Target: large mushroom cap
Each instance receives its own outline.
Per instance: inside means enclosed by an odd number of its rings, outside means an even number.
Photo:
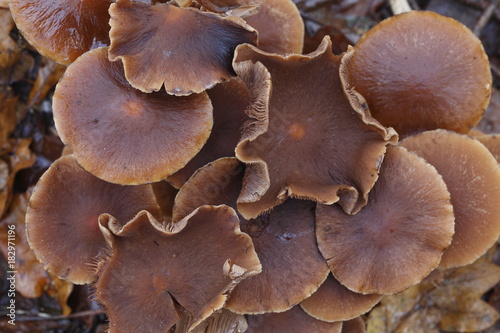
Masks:
[[[254,15],[244,18],[246,22],[258,31],[259,35],[258,48],[266,52],[283,54],[290,53],[302,53],[305,29],[304,24],[299,11],[295,4],[292,0],[256,0],[259,5],[258,12]]]
[[[247,332],[256,333],[275,333],[279,332],[296,333],[312,332],[317,333],[340,333],[342,330],[342,322],[338,322],[330,323],[318,320],[306,314],[298,305],[289,310],[281,313],[271,313],[259,315],[251,315],[247,317],[248,324],[248,328]]]
[[[357,215],[348,215],[335,205],[330,206],[318,205],[316,216],[316,230],[319,249],[328,262],[335,277],[350,290],[365,294],[392,294],[403,290],[419,282],[438,266],[443,252],[450,243],[454,230],[453,208],[450,203],[450,195],[442,178],[433,167],[422,159],[400,147],[391,147],[387,149],[378,180],[371,192],[368,203]]]
[[[100,227],[109,242],[112,252],[109,258],[101,264],[96,293],[98,300],[104,304],[110,320],[110,332],[167,332],[180,318],[178,311],[180,306],[193,318],[190,328],[194,327],[224,305],[229,293],[239,281],[260,272],[261,266],[254,250],[250,237],[240,231],[238,219],[233,209],[226,206],[203,206],[175,225],[160,224],[148,213],[144,211],[140,213],[131,221],[122,227],[109,214],[100,215]]]
[[[401,142],[402,146],[422,157],[435,167],[442,176],[450,192],[455,216],[455,232],[452,243],[444,253],[440,265],[443,269],[470,264],[486,252],[500,238],[500,169],[498,163],[492,155],[481,143],[470,137],[443,130],[435,130],[408,137]]]
[[[241,19],[233,16],[224,18],[212,13],[202,12],[194,8],[180,8],[170,4],[161,4],[151,5],[130,0],[119,0],[110,6],[111,24],[110,37],[111,41],[109,59],[113,60],[122,59],[125,70],[125,76],[132,86],[145,92],[159,91],[164,84],[166,92],[177,95],[187,95],[204,91],[219,82],[227,80],[234,75],[231,65],[234,49],[240,43],[257,43],[257,33]]]
[[[350,320],[367,312],[377,304],[380,300],[381,296],[376,294],[366,295],[356,293],[351,291],[345,287],[336,279],[331,274],[314,294],[300,303],[301,308],[309,315],[319,320],[330,322]]]
[[[138,186],[121,186],[105,182],[84,171],[76,162],[72,155],[67,155],[55,161],[39,180],[31,198],[26,218],[27,232],[30,245],[37,257],[49,272],[78,284],[89,283],[95,281],[95,274],[93,265],[96,261],[96,257],[104,251],[106,244],[98,226],[98,216],[103,213],[113,214],[121,223],[125,223],[136,215],[140,210],[147,209],[157,216],[161,215],[150,186],[146,185]]]
[[[109,44],[109,38],[108,33],[110,28],[108,24],[109,18],[108,9],[113,0],[10,0],[9,5],[17,26],[27,40],[43,55],[57,62],[68,65],[85,52],[91,49]]]
[[[456,21],[433,12],[425,12],[411,11],[385,20],[369,31],[355,46],[356,52],[349,68],[349,77],[352,85],[366,100],[374,117],[384,125],[394,127],[400,135],[405,135],[413,132],[441,128],[467,133],[480,119],[489,101],[492,80],[489,63],[480,40],[465,26]]]
[[[256,313],[285,311],[311,295],[327,277],[329,270],[317,247],[314,230],[314,202],[290,199],[269,213],[250,220],[240,219],[240,226],[243,231],[250,235],[262,265],[262,272],[243,281],[234,288],[226,305],[231,311],[239,313]],[[176,198],[173,221],[177,220],[203,204],[225,204],[236,208],[236,201],[241,188],[244,167],[236,158],[222,158],[198,170],[182,188]]]
[[[293,55],[283,56],[267,53],[249,45],[240,45],[235,52],[234,69],[250,89],[251,105],[247,111],[251,119],[246,122],[240,142],[236,149],[236,157],[247,164],[243,189],[238,201],[238,211],[247,218],[253,218],[277,205],[289,196],[309,199],[328,204],[339,202],[348,213],[356,213],[366,202],[367,194],[375,183],[386,144],[396,138],[395,132],[382,126],[368,114],[362,98],[344,80],[346,65],[353,53],[337,56],[332,54],[330,38],[325,37],[318,50],[308,55]]]
[[[164,92],[145,94],[130,86],[124,76],[121,62],[110,62],[107,57],[107,47],[90,51],[83,55],[68,68],[56,88],[53,100],[54,121],[59,134],[63,142],[70,145],[79,164],[86,170],[100,178],[110,182],[124,184],[139,184],[160,181],[184,166],[201,148],[209,136],[212,123],[212,106],[206,93],[184,97],[171,96]]]

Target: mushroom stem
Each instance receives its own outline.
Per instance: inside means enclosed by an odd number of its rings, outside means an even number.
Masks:
[[[396,15],[411,11],[412,9],[409,4],[408,1],[409,0],[389,0],[390,6],[392,11],[394,15]]]

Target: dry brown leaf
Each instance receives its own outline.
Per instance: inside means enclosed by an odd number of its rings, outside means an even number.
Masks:
[[[383,297],[380,305],[371,311],[367,324],[367,333],[391,332],[396,333],[420,333],[427,332],[438,333],[439,329],[454,332],[476,332],[492,326],[499,317],[498,312],[491,306],[481,300],[482,295],[495,286],[500,280],[500,267],[490,262],[493,256],[489,255],[487,259],[482,259],[470,265],[460,268],[443,272],[433,275],[420,284],[396,295]]]
[[[15,128],[17,124],[16,117],[16,108],[18,97],[10,97],[0,94],[0,148],[4,145],[7,140],[9,136]]]
[[[27,104],[28,108],[36,104],[40,103],[50,90],[56,85],[63,74],[66,68],[66,66],[57,63],[47,58],[42,58],[42,61],[38,70],[38,74],[35,82],[29,96]]]
[[[12,65],[20,56],[20,52],[18,47],[15,41],[11,39],[9,35],[11,30],[14,26],[14,22],[10,13],[10,10],[7,8],[0,7],[0,69],[6,68]]]
[[[61,280],[49,274],[43,267],[43,266],[36,258],[28,243],[25,227],[25,217],[32,189],[31,187],[28,192],[14,196],[8,214],[0,222],[0,249],[6,258],[8,244],[7,239],[8,225],[15,225],[15,240],[13,241],[15,248],[16,291],[20,293],[23,297],[36,298],[41,297],[44,292],[58,301],[64,315],[71,313],[71,309],[67,304],[68,297],[73,288],[73,284],[69,282]]]

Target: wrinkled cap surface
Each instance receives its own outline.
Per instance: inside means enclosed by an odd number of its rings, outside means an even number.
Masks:
[[[113,60],[122,59],[125,70],[125,76],[132,86],[145,92],[159,91],[163,85],[168,93],[178,95],[187,95],[204,91],[219,82],[227,80],[234,75],[231,65],[234,49],[238,44],[247,43],[257,44],[257,33],[240,18],[232,16],[224,18],[212,13],[202,12],[194,8],[181,8],[168,4],[157,4],[153,6],[129,0],[119,0],[110,6],[111,24],[110,37],[111,41],[109,59]]]
[[[292,0],[258,0],[258,12],[254,15],[250,16],[244,19],[248,24],[257,30],[259,34],[259,40],[258,45],[259,49],[267,52],[280,54],[293,53],[302,53],[303,43],[305,30],[303,21],[301,17],[298,9]]]
[[[122,63],[108,61],[106,48],[100,48],[86,53],[69,66],[56,88],[53,100],[54,121],[62,141],[71,146],[78,163],[86,170],[106,181],[123,184],[139,184],[160,181],[184,166],[201,148],[208,138],[212,125],[212,106],[206,93],[182,97],[172,96],[162,92],[148,94],[140,92],[129,85],[124,76]]]
[[[231,157],[235,155],[234,151],[240,137],[240,130],[247,118],[244,111],[249,104],[249,93],[247,88],[243,82],[237,76],[227,82],[217,84],[216,86],[207,91],[209,97],[213,106],[213,112],[214,124],[210,136],[205,144],[196,156],[188,162],[186,166],[174,174],[169,176],[167,180],[173,184],[176,188],[180,188],[192,175],[195,171],[210,162],[223,157]]]
[[[98,218],[101,213],[112,213],[120,223],[125,223],[136,215],[140,210],[147,209],[156,216],[160,216],[160,211],[154,197],[152,189],[149,185],[133,186],[121,186],[105,182],[85,171],[78,165],[72,155],[67,155],[55,161],[39,180],[31,197],[26,220],[28,240],[37,257],[47,270],[53,274],[78,284],[89,283],[95,281],[95,269],[96,257],[105,251],[106,244],[98,225]]]
[[[229,310],[239,313],[256,313],[285,311],[312,294],[327,277],[329,270],[317,247],[314,230],[314,202],[290,199],[269,213],[250,220],[240,219],[240,229],[250,235],[262,265],[262,273],[248,278],[237,285],[231,294],[226,306]],[[242,164],[234,158],[222,158],[200,169],[183,187],[176,198],[173,221],[177,220],[203,204],[225,204],[236,208],[236,202],[241,186],[244,170]]]
[[[109,45],[109,16],[108,9],[112,1],[106,0],[10,0],[9,5],[17,26],[27,40],[32,45],[43,55],[59,63],[68,65],[85,52],[91,49],[102,46]]]
[[[352,291],[365,294],[392,294],[402,291],[419,282],[438,266],[443,252],[451,242],[454,230],[453,208],[450,203],[450,195],[443,180],[433,167],[417,156],[400,147],[391,147],[387,150],[378,181],[370,193],[368,204],[356,215],[347,215],[336,205],[329,206],[318,205],[316,215],[316,230],[319,249],[328,262],[332,272],[339,282]]]
[[[167,332],[180,318],[179,309],[183,309],[194,318],[189,328],[193,328],[223,306],[230,291],[240,280],[260,272],[261,267],[249,236],[240,231],[238,220],[234,210],[226,206],[203,206],[175,225],[160,224],[148,213],[144,211],[140,213],[131,221],[122,227],[109,215],[100,215],[100,226],[107,239],[112,250],[110,257],[102,263],[96,289],[97,299],[105,306],[110,322],[110,332]]]
[[[344,82],[346,64],[353,53],[338,56],[332,55],[330,38],[325,37],[318,50],[308,55],[294,55],[282,56],[263,52],[250,45],[242,45],[237,48],[234,63],[235,70],[249,88],[251,96],[251,105],[247,112],[251,119],[245,123],[241,139],[236,149],[236,156],[247,165],[242,191],[238,200],[238,211],[247,218],[253,218],[282,202],[289,196],[311,199],[328,205],[338,201],[348,213],[355,213],[365,204],[368,193],[375,183],[386,143],[396,140],[395,132],[382,126],[368,114],[363,98]]]
[[[451,195],[451,200],[455,216],[455,232],[452,243],[444,253],[439,267],[445,269],[470,264],[484,254],[500,238],[500,206],[497,201],[500,196],[500,169],[498,163],[492,155],[481,143],[470,137],[443,130],[427,131],[407,138],[401,142],[402,146],[424,158],[437,169],[443,178]]]
[[[381,296],[376,294],[366,295],[353,292],[342,285],[330,274],[325,281],[314,294],[300,303],[301,308],[309,315],[319,320],[330,322],[350,320],[367,312],[377,304],[380,300]]]
[[[355,46],[356,51],[349,69],[349,78],[352,85],[366,100],[374,117],[384,125],[394,127],[401,136],[414,132],[442,128],[466,133],[479,121],[489,101],[492,81],[488,60],[480,40],[466,27],[457,21],[432,12],[411,11],[385,20],[370,30]]]
[[[296,306],[287,311],[279,313],[270,313],[259,315],[251,315],[247,317],[248,325],[249,329],[246,332],[259,333],[274,333],[278,332],[299,333],[307,332],[324,333],[340,333],[342,329],[342,322],[338,322],[330,323],[318,320],[306,314],[299,306]]]

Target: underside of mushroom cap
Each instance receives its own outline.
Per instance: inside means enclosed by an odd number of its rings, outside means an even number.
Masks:
[[[110,8],[111,42],[109,56],[110,60],[122,59],[125,72],[125,76],[132,86],[144,92],[159,91],[163,85],[168,93],[178,95],[188,95],[192,93],[200,93],[221,81],[225,81],[234,76],[231,63],[235,46],[244,43],[257,44],[257,32],[240,18],[232,16],[224,17],[211,13],[201,11],[195,8],[182,8],[169,4],[150,5],[130,0],[117,0]]]
[[[400,147],[388,147],[378,180],[370,193],[368,204],[356,215],[347,215],[336,205],[318,205],[316,215],[316,231],[319,249],[327,261],[334,276],[345,286],[352,291],[365,294],[393,294],[404,290],[418,283],[438,266],[443,252],[450,243],[454,232],[454,222],[453,209],[450,203],[450,195],[442,178],[433,167],[422,159]]]
[[[282,54],[293,53],[302,53],[305,30],[303,20],[297,7],[292,0],[257,0],[259,7],[257,13],[244,19],[247,23],[258,31],[259,35],[259,40],[258,45],[259,49],[266,52]]]
[[[240,231],[238,219],[233,209],[226,206],[203,206],[175,225],[158,223],[149,213],[143,211],[123,227],[117,224],[112,215],[102,214],[99,219],[101,230],[106,237],[112,253],[108,259],[102,262],[96,288],[97,299],[105,305],[110,321],[110,332],[166,332],[180,319],[178,311],[180,307],[193,317],[190,329],[195,327],[215,311],[223,306],[230,291],[243,279],[259,273],[261,268],[250,237]]]
[[[241,139],[236,149],[236,156],[247,165],[242,191],[238,200],[238,211],[247,218],[253,218],[277,205],[288,197],[308,198],[326,204],[338,203],[349,213],[355,213],[366,204],[368,193],[376,181],[386,144],[397,139],[397,134],[391,129],[386,129],[370,116],[363,99],[345,81],[345,68],[353,52],[336,57],[332,52],[330,39],[326,36],[318,50],[308,55],[293,55],[283,56],[263,52],[250,45],[241,45],[236,50],[234,64],[235,70],[249,88],[251,96],[251,104],[247,112],[251,119],[246,122]]]
[[[500,193],[500,169],[498,163],[489,151],[478,141],[467,136],[444,130],[435,130],[421,133],[407,138],[400,142],[402,146],[422,157],[436,168],[443,178],[451,195],[451,200],[455,216],[455,233],[451,244],[444,253],[439,268],[445,269],[470,264],[484,254],[500,238],[500,207],[499,203]]]
[[[55,90],[53,101],[54,120],[59,134],[64,143],[70,145],[79,164],[86,170],[100,178],[109,182],[129,185],[160,181],[181,168],[198,152],[209,137],[212,124],[212,106],[206,93],[192,95],[184,97],[172,96],[164,92],[147,94],[139,91],[130,86],[124,76],[121,62],[110,62],[107,57],[107,47],[90,51],[83,55],[68,68]]]
[[[361,38],[355,47],[356,51],[349,69],[349,81],[366,100],[374,117],[386,126],[392,126],[400,135],[405,136],[412,133],[441,128],[466,133],[479,121],[489,103],[492,80],[489,63],[481,42],[467,27],[455,20],[432,12],[411,11],[382,21]]]
[[[377,304],[380,300],[381,296],[376,294],[366,295],[353,292],[342,285],[330,274],[323,284],[319,288],[316,292],[304,301],[300,303],[301,308],[309,315],[319,320],[330,322],[350,320],[367,312]]]
[[[342,322],[338,322],[330,323],[318,320],[308,315],[297,305],[289,310],[281,313],[270,313],[259,315],[251,315],[247,316],[248,326],[249,327],[248,332],[257,333],[274,333],[278,332],[297,333],[311,332],[320,333],[340,333],[342,329]]]
[[[9,0],[9,5],[17,26],[29,43],[35,47],[39,53],[59,63],[68,65],[85,52],[91,49],[109,44],[109,38],[108,33],[110,28],[108,24],[109,18],[108,9],[113,0],[90,1],[80,0]]]
[[[250,313],[279,312],[287,310],[312,294],[326,278],[329,272],[328,266],[318,250],[315,238],[314,225],[314,202],[290,199],[269,213],[250,220],[240,219],[240,229],[250,235],[262,265],[262,272],[243,281],[234,288],[226,305],[229,310],[238,313]],[[195,208],[205,204],[226,204],[234,208],[240,190],[244,169],[242,163],[234,158],[224,158],[213,162],[197,171],[179,192],[174,208],[174,222]]]
[[[206,143],[196,156],[188,162],[186,166],[166,179],[177,188],[180,188],[193,174],[196,170],[208,163],[223,157],[230,157],[234,156],[234,150],[239,140],[240,134],[240,129],[247,119],[245,111],[249,103],[249,93],[247,88],[238,76],[226,82],[218,84],[207,92],[213,106],[213,113],[214,123],[212,131]]]
[[[98,216],[103,213],[113,214],[121,223],[125,223],[136,215],[140,210],[147,209],[157,217],[161,216],[150,185],[134,186],[121,186],[105,182],[84,171],[76,162],[72,155],[67,155],[55,161],[39,180],[31,197],[26,219],[28,240],[38,259],[50,273],[78,284],[90,283],[95,280],[95,268],[96,258],[105,251],[106,245],[98,226]]]

